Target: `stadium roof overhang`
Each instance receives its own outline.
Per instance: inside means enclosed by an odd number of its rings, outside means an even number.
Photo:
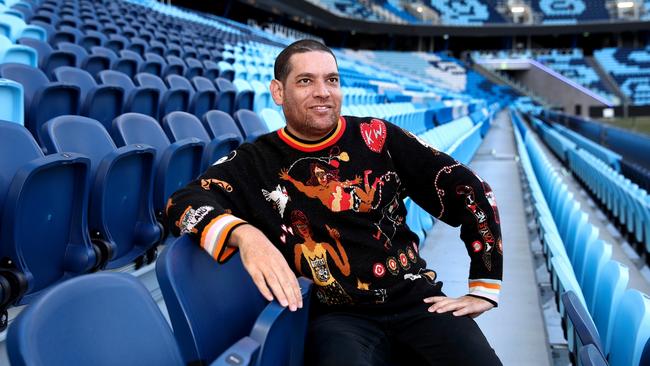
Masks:
[[[335,31],[352,31],[369,34],[389,34],[415,36],[460,36],[467,37],[555,35],[572,34],[587,32],[592,33],[613,33],[646,30],[650,29],[650,21],[628,21],[614,22],[610,21],[596,22],[583,22],[576,24],[523,25],[519,24],[489,24],[477,26],[448,26],[438,25],[434,26],[422,25],[399,24],[372,22],[339,16],[308,1],[298,0],[239,0],[241,1],[276,14],[285,14],[291,17],[297,17],[303,23],[314,26]],[[476,28],[480,26],[480,33]]]

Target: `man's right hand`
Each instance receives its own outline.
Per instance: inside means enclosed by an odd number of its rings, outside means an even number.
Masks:
[[[290,268],[286,260],[280,252],[260,230],[249,224],[239,226],[232,231],[228,245],[239,248],[241,259],[245,268],[264,297],[271,302],[275,297],[282,306],[287,307],[293,312],[302,307],[302,297],[297,278]]]

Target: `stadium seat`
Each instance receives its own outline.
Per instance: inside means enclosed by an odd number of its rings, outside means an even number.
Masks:
[[[600,337],[593,322],[592,317],[573,291],[567,291],[560,296],[563,303],[569,324],[567,327],[567,339],[569,343],[569,351],[573,353],[574,359],[577,359],[578,355],[583,347],[590,344],[594,345],[601,354],[604,354],[604,350],[600,340]]]
[[[68,26],[61,26],[56,29],[55,33],[51,35],[48,41],[53,47],[57,46],[61,42],[68,42],[73,44],[77,44],[83,37],[83,33],[79,30],[75,28]]]
[[[230,151],[234,150],[243,143],[244,139],[240,130],[236,123],[230,115],[222,111],[216,110],[211,110],[204,115],[202,119],[202,124],[212,139],[219,139],[223,141],[227,141],[230,146]]]
[[[38,67],[45,72],[48,77],[52,77],[54,69],[60,66],[75,66],[77,63],[75,54],[61,50],[54,50],[47,42],[38,40],[31,38],[22,38],[17,41],[22,45],[26,45],[36,50],[38,54]]]
[[[24,126],[23,90],[22,85],[14,81],[7,79],[0,79],[0,105],[4,107],[0,111],[0,120],[17,123]]]
[[[92,52],[92,47],[102,46],[108,41],[108,37],[103,33],[96,30],[87,30],[84,35],[80,41],[79,45],[86,49],[87,52]]]
[[[260,81],[254,80],[249,83],[254,92],[254,96],[253,109],[256,113],[260,113],[263,109],[267,108],[271,108],[274,106],[274,102],[272,101],[268,85],[263,85]]]
[[[164,77],[171,75],[178,75],[183,76],[187,67],[184,61],[180,58],[169,54],[166,58],[167,66],[163,72]]]
[[[601,339],[605,355],[609,354],[611,350],[612,338],[614,322],[619,303],[627,286],[629,279],[629,269],[622,264],[613,260],[611,260],[604,265],[598,281],[598,287],[596,290],[593,313],[593,319]]]
[[[209,60],[203,60],[203,76],[209,80],[213,80],[219,77],[219,68],[216,62]]]
[[[219,93],[219,96],[216,109],[223,111],[231,115],[236,111],[235,107],[236,97],[237,90],[230,81],[222,77],[218,77],[214,82]]]
[[[234,113],[234,120],[239,128],[246,142],[253,142],[259,137],[269,132],[269,131],[265,123],[252,111],[244,109],[241,109]]]
[[[585,257],[584,271],[579,279],[581,287],[587,303],[587,309],[593,313],[596,289],[598,288],[598,281],[601,275],[603,267],[611,259],[612,253],[612,245],[600,240],[596,240],[587,250]]]
[[[137,84],[142,87],[147,87],[157,89],[160,96],[158,110],[158,116],[163,117],[169,113],[175,111],[187,111],[189,106],[189,92],[181,89],[169,89],[161,79],[154,75],[146,73],[138,73],[134,78]]]
[[[232,82],[233,81],[235,77],[235,73],[232,64],[228,62],[224,61],[220,61],[219,60],[218,65],[220,71],[218,76]]]
[[[197,76],[202,76],[203,74],[203,64],[198,59],[190,57],[186,57],[185,62],[187,66],[184,76],[188,79],[191,79]]]
[[[19,63],[34,67],[38,66],[38,56],[36,50],[28,46],[22,45],[14,45],[10,39],[0,34],[0,63]]]
[[[268,108],[264,108],[258,113],[265,123],[269,131],[275,131],[284,127],[286,124],[283,117],[280,113],[273,109]]]
[[[27,25],[24,20],[19,17],[11,15],[6,12],[0,14],[0,34],[8,38],[13,42],[17,41],[19,38],[24,37],[37,39],[42,41],[46,40],[46,33],[44,29],[36,25]]]
[[[118,71],[109,70],[99,72],[98,77],[103,84],[122,88],[124,90],[123,109],[124,112],[133,112],[143,114],[157,118],[158,114],[159,99],[160,95],[158,89],[147,87],[136,87],[128,76]]]
[[[216,359],[224,361],[233,353],[238,354],[238,344],[244,339],[249,339],[259,346],[259,354],[253,365],[274,365],[303,366],[303,354],[312,282],[304,278],[299,279],[303,300],[303,308],[293,312],[280,306],[276,301],[269,303],[263,298],[243,266],[237,254],[225,263],[216,264],[214,259],[185,234],[166,247],[161,256],[156,272],[178,344],[186,364],[207,364]],[[197,278],[204,279],[197,282]]]
[[[124,96],[124,89],[120,87],[109,85],[98,85],[93,77],[86,71],[78,68],[67,66],[63,66],[56,69],[54,73],[56,80],[62,82],[78,86],[81,93],[81,106],[80,111],[81,115],[97,120],[108,130],[111,128],[111,124],[113,119],[122,113]]]
[[[128,58],[122,56],[117,54],[111,49],[105,47],[97,46],[91,48],[93,54],[102,56],[110,60],[110,69],[122,72],[133,79],[138,70],[138,63],[136,59]]]
[[[50,119],[60,115],[73,114],[78,114],[79,108],[80,89],[76,86],[57,82],[51,83],[46,76],[41,70],[25,65],[13,63],[0,64],[0,77],[14,80],[22,85],[24,92],[25,125],[33,135],[40,141],[40,129],[43,124]]]
[[[91,243],[87,230],[85,210],[88,198],[88,175],[90,164],[88,159],[76,153],[52,154],[45,157],[28,130],[16,123],[0,122],[0,189],[0,205],[2,212],[0,223],[0,255],[5,263],[11,263],[16,270],[24,275],[27,285],[25,293],[18,303],[27,304],[42,293],[47,287],[72,277],[101,267],[107,259],[99,256],[101,251]]]
[[[76,66],[89,72],[94,77],[101,71],[110,68],[111,60],[104,55],[98,54],[89,54],[86,49],[76,44],[68,42],[59,42],[57,46],[59,50],[61,50],[75,54],[77,62]]]
[[[597,348],[593,343],[582,348],[578,354],[578,364],[582,366],[608,366],[607,361]]]
[[[146,288],[132,275],[120,273],[100,273],[80,277],[67,281],[53,288],[23,311],[11,325],[7,338],[8,355],[12,365],[21,366],[37,366],[82,364],[99,366],[116,365],[131,366],[149,364],[164,366],[179,366],[184,363],[170,327]]]
[[[144,72],[153,74],[157,76],[162,76],[163,71],[167,64],[165,60],[160,56],[154,53],[146,52],[144,56],[144,61],[140,68],[139,72]]]
[[[254,108],[254,98],[255,94],[252,88],[248,82],[242,79],[237,78],[233,81],[233,85],[237,92],[235,100],[235,111],[242,109],[253,110]]]
[[[646,346],[650,341],[650,297],[646,294],[634,289],[628,289],[622,296],[616,310],[615,318],[611,332],[611,346],[608,361],[610,366],[643,365],[640,362],[643,351]]]
[[[216,103],[217,93],[213,90],[196,90],[190,81],[184,77],[179,75],[170,75],[165,78],[171,89],[179,89],[184,90],[189,94],[190,102],[188,110],[191,113],[200,118],[208,111],[212,109]],[[201,78],[200,76],[196,76],[193,78]],[[193,80],[195,86],[197,82]],[[206,79],[207,83],[211,82]]]
[[[169,113],[163,120],[162,125],[170,140],[174,142],[190,138],[195,138],[205,143],[205,147],[201,167],[201,172],[206,169],[220,158],[225,156],[233,150],[230,141],[227,139],[219,138],[211,139],[198,118],[194,115],[185,112],[177,111]]]
[[[44,144],[51,152],[75,152],[86,156],[91,160],[90,179],[90,197],[88,211],[88,225],[93,242],[99,242],[106,247],[110,247],[112,254],[106,268],[111,269],[122,267],[138,259],[140,265],[144,255],[149,251],[149,259],[153,258],[155,247],[161,240],[163,232],[153,213],[152,191],[153,168],[155,149],[139,145],[129,145],[118,149],[103,125],[89,118],[78,116],[61,116],[48,121],[44,126]]]
[[[136,113],[125,113],[114,120],[111,135],[117,146],[125,146],[131,144],[145,144],[154,147],[156,151],[154,170],[153,205],[157,219],[161,221],[167,200],[172,193],[184,186],[199,175],[204,145],[199,139],[185,140],[171,143],[159,123],[152,117]]]

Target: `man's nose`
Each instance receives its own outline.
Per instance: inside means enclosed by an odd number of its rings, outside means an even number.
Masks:
[[[326,98],[330,96],[330,91],[328,87],[325,82],[317,82],[315,84],[313,93],[314,97],[322,98]]]

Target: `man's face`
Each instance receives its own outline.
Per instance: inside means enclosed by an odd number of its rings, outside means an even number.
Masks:
[[[321,167],[316,166],[314,169],[314,174],[316,177],[320,185],[326,185],[328,181],[328,177],[326,171],[320,168]]]
[[[334,58],[331,54],[321,51],[293,54],[289,60],[290,64],[290,72],[283,84],[277,80],[271,81],[271,91],[275,103],[282,106],[289,130],[301,138],[312,140],[321,138],[333,129],[337,124],[340,114],[342,95],[339,83],[338,69]]]

